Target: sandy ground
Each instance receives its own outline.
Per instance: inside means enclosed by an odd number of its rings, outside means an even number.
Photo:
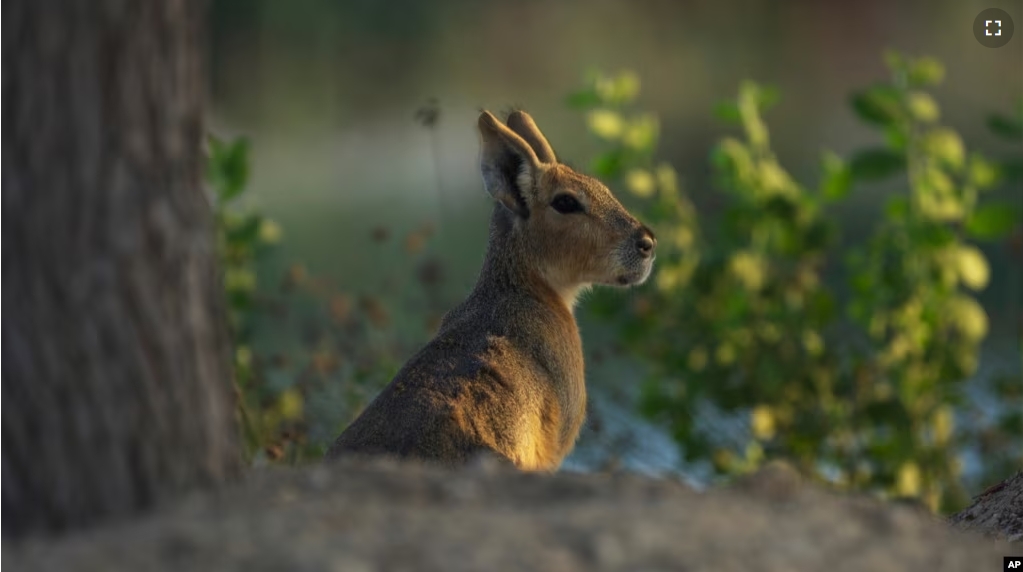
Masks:
[[[954,530],[944,522],[911,506],[887,505],[865,498],[838,496],[804,485],[784,466],[773,466],[731,487],[698,494],[679,481],[626,474],[522,474],[487,461],[456,471],[421,465],[376,461],[343,461],[333,466],[253,472],[244,482],[218,491],[198,494],[137,519],[107,525],[55,539],[37,538],[3,546],[3,561],[13,570],[204,570],[257,572],[267,570],[368,572],[372,571],[555,570],[720,571],[1001,571],[1003,556],[1023,552],[1023,546]]]

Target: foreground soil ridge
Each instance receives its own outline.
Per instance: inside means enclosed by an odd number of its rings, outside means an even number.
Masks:
[[[584,474],[564,472],[551,475],[521,473],[488,460],[457,470],[385,459],[361,459],[290,470],[255,470],[236,486],[192,495],[174,506],[165,506],[147,515],[56,538],[36,538],[4,546],[4,558],[15,570],[206,570],[255,572],[264,570],[345,571],[596,570],[779,571],[806,570],[900,572],[906,570],[953,571],[1001,570],[1003,556],[1021,552],[1020,545],[961,531],[919,509],[856,496],[840,496],[803,483],[790,469],[773,465],[728,487],[698,493],[678,480],[625,473]]]

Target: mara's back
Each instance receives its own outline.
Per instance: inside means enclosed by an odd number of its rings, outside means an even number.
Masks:
[[[468,298],[446,315],[436,336],[406,363],[391,382],[337,439],[326,455],[331,459],[348,453],[397,455],[457,465],[481,453],[496,453],[525,470],[554,470],[572,449],[585,415],[586,399],[583,354],[578,330],[572,311],[579,291],[593,284],[626,286],[643,282],[652,270],[654,235],[626,211],[603,185],[558,163],[548,143],[527,114],[515,111],[504,124],[485,111],[478,122],[482,140],[481,170],[486,188],[495,201],[486,256],[477,284]]]

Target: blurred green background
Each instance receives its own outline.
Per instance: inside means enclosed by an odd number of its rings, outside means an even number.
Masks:
[[[230,213],[258,212],[275,222],[259,226],[266,245],[238,256],[242,297],[236,322],[242,390],[250,393],[250,418],[272,411],[271,418],[250,422],[254,461],[312,458],[430,334],[437,318],[470,289],[484,253],[490,205],[480,185],[475,121],[480,109],[524,108],[532,114],[563,160],[585,171],[604,147],[587,129],[586,115],[566,104],[566,95],[578,91],[593,70],[632,70],[643,84],[635,107],[655,114],[660,123],[655,158],[672,166],[703,227],[712,227],[727,209],[709,157],[721,138],[737,131],[714,116],[715,105],[734,96],[745,79],[772,85],[782,97],[765,115],[774,155],[796,181],[818,181],[823,149],[846,157],[883,139],[850,110],[849,94],[890,78],[882,56],[886,49],[933,57],[944,64],[946,80],[929,91],[941,107],[941,123],[957,131],[968,147],[994,159],[1023,156],[1023,142],[998,137],[984,124],[991,113],[1012,114],[1023,91],[1023,35],[998,50],[983,47],[972,37],[972,21],[983,8],[1002,7],[1023,27],[1023,2],[868,0],[858,2],[780,1],[696,1],[422,2],[214,0],[209,35],[210,129],[225,141],[243,135],[248,141],[247,191],[224,209]],[[696,482],[707,482],[715,472],[709,459],[683,461],[669,426],[637,413],[642,386],[657,368],[638,344],[623,338],[624,319],[594,317],[585,303],[579,311],[593,400],[588,426],[566,469],[594,470],[617,466],[656,472],[681,470]],[[1023,325],[1023,240],[1017,224],[1015,234],[978,244],[990,265],[990,282],[976,296],[988,313],[990,328],[972,384],[993,373],[1021,374],[1020,330]],[[896,178],[854,187],[846,199],[827,211],[838,227],[836,251],[865,242],[881,223],[885,201],[907,187]],[[850,295],[840,256],[820,270],[824,281],[843,300]],[[968,443],[962,449],[967,479],[984,480],[984,448]],[[990,192],[999,200],[1022,203],[1023,192],[1017,179]],[[636,291],[616,294],[620,306],[656,287],[651,283]],[[746,430],[726,417],[715,421],[721,433]],[[1023,397],[1019,401],[991,404],[1023,410]]]

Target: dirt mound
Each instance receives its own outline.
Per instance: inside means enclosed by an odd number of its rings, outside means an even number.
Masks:
[[[263,570],[386,571],[421,570],[679,570],[696,571],[869,570],[879,572],[913,570],[1001,570],[1002,556],[1013,552],[1007,544],[952,530],[938,519],[907,506],[887,506],[866,498],[840,497],[803,485],[788,471],[775,466],[730,488],[697,493],[678,481],[625,474],[522,474],[488,462],[454,472],[429,466],[380,461],[351,461],[293,471],[277,470],[256,472],[239,485],[216,492],[196,495],[144,517],[56,539],[37,538],[4,547],[4,560],[16,570],[205,570],[258,572]]]

